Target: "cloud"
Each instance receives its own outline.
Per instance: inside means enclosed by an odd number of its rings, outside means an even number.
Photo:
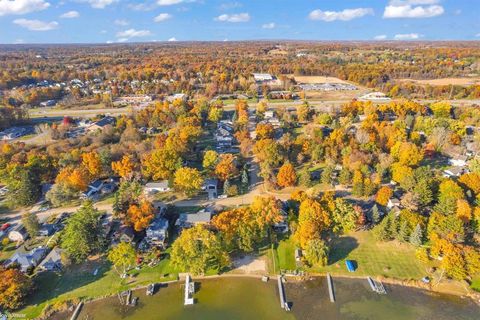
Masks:
[[[19,19],[15,19],[13,23],[32,31],[47,31],[52,30],[57,28],[59,24],[55,21],[50,22],[46,22],[38,20]]]
[[[478,33],[474,36],[476,37],[480,37],[480,33]]]
[[[179,4],[186,1],[182,0],[157,0],[157,4],[160,6],[167,6]]]
[[[156,4],[146,3],[130,3],[126,6],[129,8],[135,11],[149,11],[153,10],[156,6]]]
[[[276,26],[277,25],[273,22],[269,23],[267,23],[262,25],[262,28],[265,29],[274,29]]]
[[[223,14],[215,18],[214,20],[224,22],[231,22],[233,23],[246,22],[250,21],[250,17],[249,13],[240,13],[238,14]]]
[[[179,41],[174,37],[170,38],[169,37],[168,42],[174,42]]]
[[[309,15],[309,19],[314,20],[320,20],[328,22],[337,21],[335,20],[347,21],[358,18],[368,15],[373,15],[374,13],[373,8],[356,8],[354,9],[346,9],[342,11],[323,11],[319,9],[312,11]]]
[[[68,19],[77,18],[80,16],[79,12],[75,11],[70,11],[66,12],[64,14],[60,15],[60,18]]]
[[[97,9],[103,9],[108,6],[119,1],[120,0],[81,0],[81,2],[85,2],[89,4],[90,4],[91,7]]]
[[[374,37],[374,40],[383,40],[387,39],[387,35],[378,35]]]
[[[222,3],[219,8],[220,10],[225,11],[242,7],[243,6],[242,3],[238,2],[234,1],[236,2],[232,2]]]
[[[128,21],[124,19],[116,19],[114,22],[115,25],[122,26],[128,26],[130,24],[129,21]]]
[[[172,18],[172,15],[168,13],[161,13],[155,17],[154,20],[156,22],[162,22],[168,20]]]
[[[444,10],[443,6],[437,4],[440,2],[437,0],[392,0],[385,8],[383,18],[428,18],[438,16],[443,14]]]
[[[145,37],[150,36],[152,35],[151,31],[147,30],[138,30],[131,28],[133,29],[130,29],[123,31],[117,33],[116,36],[117,37],[119,42],[124,42],[130,39],[130,38],[141,37]]]
[[[26,14],[32,12],[39,11],[47,9],[51,4],[43,0],[17,0],[13,1],[9,0],[0,0],[0,16],[9,15],[19,15]]]
[[[423,36],[417,33],[410,33],[408,34],[396,34],[394,37],[395,40],[416,40],[422,37]]]

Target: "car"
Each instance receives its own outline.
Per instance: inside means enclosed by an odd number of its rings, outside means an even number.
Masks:
[[[0,231],[5,231],[11,227],[11,224],[7,223],[3,224],[0,228]]]
[[[219,194],[218,199],[224,199],[228,198],[228,195],[224,194],[220,195]]]

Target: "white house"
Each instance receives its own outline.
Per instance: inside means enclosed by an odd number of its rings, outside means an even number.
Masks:
[[[253,73],[254,80],[257,82],[266,82],[274,80],[274,78],[271,74],[263,73]]]
[[[387,207],[387,208],[391,209],[395,207],[400,207],[400,200],[396,198],[391,198],[388,200]]]
[[[376,101],[389,101],[392,99],[388,97],[383,93],[381,92],[371,92],[360,97],[359,100]]]
[[[162,180],[164,181],[154,182],[150,182],[145,185],[144,189],[145,193],[150,194],[162,192],[167,192],[171,190],[168,180]]]

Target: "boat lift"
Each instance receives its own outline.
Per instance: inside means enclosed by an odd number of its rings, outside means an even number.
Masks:
[[[194,300],[193,296],[195,289],[195,283],[191,281],[190,275],[188,275],[186,276],[185,285],[185,294],[184,305],[192,305],[194,304]]]
[[[367,280],[372,290],[373,291],[379,294],[385,294],[387,293],[383,285],[380,281],[376,281],[371,278],[372,277],[367,277]]]

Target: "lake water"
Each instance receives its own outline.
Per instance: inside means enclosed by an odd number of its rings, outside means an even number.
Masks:
[[[355,320],[371,319],[380,320],[423,320],[480,319],[480,308],[470,300],[448,295],[434,294],[421,290],[397,286],[386,286],[387,295],[380,295],[372,292],[366,280],[334,278],[336,302],[330,303],[325,278],[319,278],[303,282],[287,282],[286,287],[287,300],[293,305],[290,313],[280,308],[276,280],[271,280],[265,284],[258,279],[244,278],[219,278],[201,281],[195,294],[196,304],[192,306],[183,306],[183,286],[179,282],[160,288],[154,296],[145,296],[145,290],[137,291],[134,295],[139,297],[139,304],[135,307],[121,306],[118,297],[113,297],[86,304],[78,319],[114,320],[121,319],[143,320],[180,319],[226,319],[230,320],[241,319],[258,319],[273,320],[290,319]]]

